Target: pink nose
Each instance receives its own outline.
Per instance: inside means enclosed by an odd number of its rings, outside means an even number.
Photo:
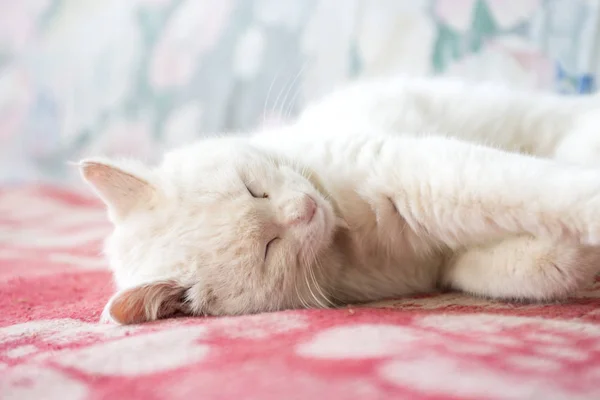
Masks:
[[[307,223],[311,221],[315,214],[317,209],[317,205],[315,201],[311,196],[307,195],[303,195],[299,198],[295,199],[286,205],[285,209],[286,208],[285,212],[287,225],[294,225],[302,223]]]

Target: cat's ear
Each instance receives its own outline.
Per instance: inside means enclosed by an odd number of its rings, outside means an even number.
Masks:
[[[143,285],[119,291],[111,298],[105,307],[101,319],[102,322],[114,322],[125,325],[142,323],[168,317],[184,311],[185,307],[185,288],[173,281],[168,281],[164,282],[157,282]]]
[[[156,191],[155,187],[132,168],[125,168],[114,164],[108,161],[90,160],[84,160],[79,163],[80,172],[84,180],[91,185],[94,190],[107,206],[110,216],[113,221],[123,219],[133,210],[140,205],[147,205],[153,198]]]

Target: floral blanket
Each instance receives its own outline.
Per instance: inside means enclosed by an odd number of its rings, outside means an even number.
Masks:
[[[545,399],[600,399],[600,284],[563,304],[508,304],[482,300],[458,294],[428,296],[381,303],[370,307],[293,311],[232,318],[183,318],[136,326],[122,327],[96,323],[112,288],[111,277],[100,255],[101,241],[109,230],[102,207],[88,196],[49,187],[24,187],[0,190],[0,399],[9,399],[233,399]]]
[[[403,74],[420,75],[442,74],[477,81],[498,81],[514,87],[577,94],[594,92],[600,77],[600,0],[111,0],[1,0],[0,5],[0,182],[21,182],[36,179],[59,181],[78,180],[65,163],[65,159],[76,160],[88,155],[127,156],[149,160],[157,159],[167,147],[182,145],[198,137],[217,132],[239,132],[265,125],[276,125],[295,116],[307,104],[351,80]]]

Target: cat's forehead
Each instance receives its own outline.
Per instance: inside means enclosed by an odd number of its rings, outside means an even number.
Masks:
[[[259,162],[266,159],[265,155],[260,150],[253,146],[246,140],[239,138],[214,138],[210,139],[205,139],[185,147],[180,148],[166,154],[163,163],[163,167],[168,168],[197,167],[207,169],[218,168],[225,164],[230,165],[242,164],[250,161]]]
[[[227,138],[206,140],[186,148],[168,154],[160,167],[160,173],[167,184],[172,185],[178,193],[196,193],[211,192],[215,194],[228,195],[242,190],[245,183],[250,183],[258,181],[264,184],[274,183],[280,178],[278,170],[279,166],[279,161],[243,141]]]

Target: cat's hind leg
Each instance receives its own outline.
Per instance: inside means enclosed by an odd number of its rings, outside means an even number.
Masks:
[[[442,271],[441,283],[445,286],[481,296],[508,299],[549,300],[563,298],[593,282],[594,277],[600,270],[600,248],[536,238],[529,236],[519,236],[459,251],[448,260]]]

